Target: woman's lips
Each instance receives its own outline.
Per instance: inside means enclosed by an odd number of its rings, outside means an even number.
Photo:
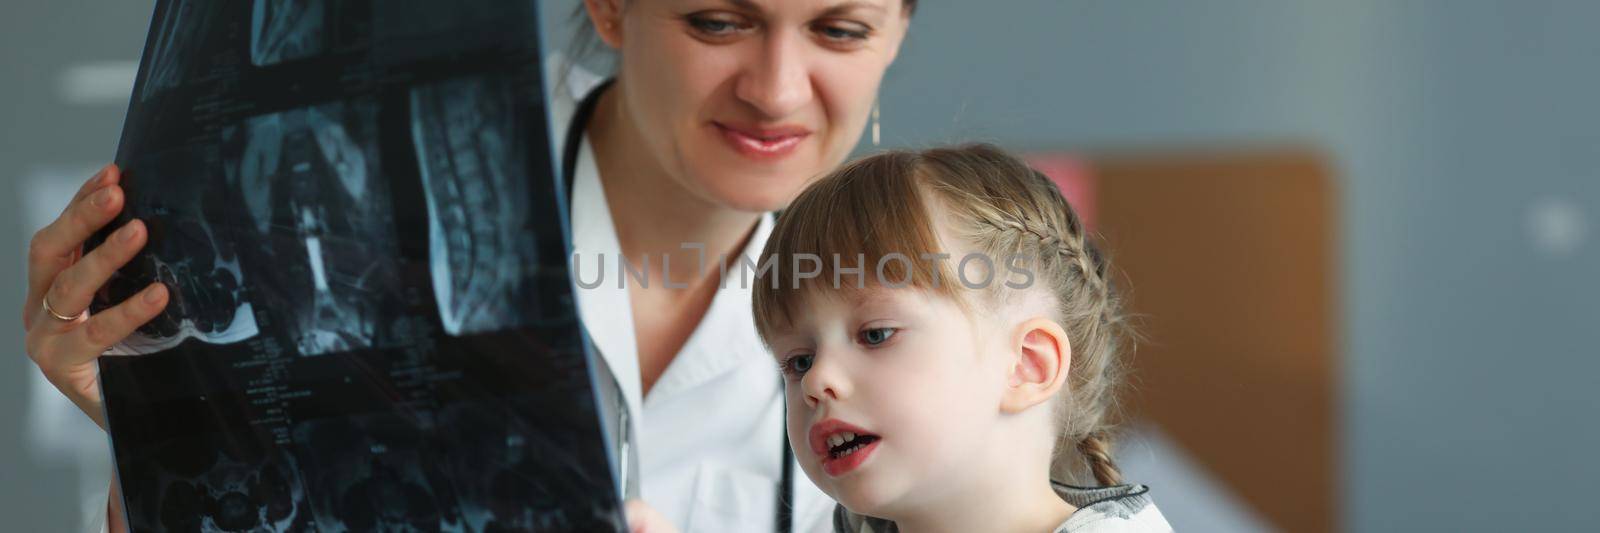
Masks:
[[[839,420],[830,418],[812,425],[808,433],[808,440],[812,451],[819,459],[824,470],[829,476],[837,477],[852,471],[862,465],[870,456],[881,441],[881,437],[858,427]],[[836,436],[853,436],[859,440],[866,440],[865,444],[854,446],[841,455],[835,456],[833,452],[835,446],[828,441]]]
[[[734,126],[719,122],[712,122],[723,138],[735,151],[747,157],[759,160],[767,160],[780,159],[792,153],[811,132],[801,127],[757,128]]]

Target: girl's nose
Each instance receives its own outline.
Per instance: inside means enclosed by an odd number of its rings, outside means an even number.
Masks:
[[[812,368],[806,372],[801,381],[808,405],[814,407],[825,401],[838,401],[848,396],[850,390],[847,377],[840,366],[826,359],[820,350],[814,357]]]

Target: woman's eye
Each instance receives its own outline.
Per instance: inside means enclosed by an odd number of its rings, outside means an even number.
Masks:
[[[748,27],[742,20],[721,17],[697,16],[692,15],[687,18],[689,25],[697,32],[710,37],[724,37],[732,35]]]
[[[842,43],[852,43],[866,40],[870,34],[870,29],[862,25],[856,24],[835,24],[820,24],[813,30],[827,40]]]
[[[873,328],[865,330],[860,334],[862,342],[868,345],[873,346],[879,345],[887,341],[896,332],[896,328]]]
[[[796,377],[803,376],[812,366],[815,356],[811,354],[804,354],[789,357],[781,364],[783,373]]]

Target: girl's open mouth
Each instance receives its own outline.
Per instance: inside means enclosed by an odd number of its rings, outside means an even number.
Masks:
[[[855,435],[853,439],[847,440],[837,446],[830,448],[827,456],[823,459],[822,464],[824,470],[829,476],[838,477],[853,471],[862,465],[872,455],[882,438],[871,435]]]
[[[835,433],[829,440],[829,458],[838,459],[862,449],[881,438],[874,435],[866,434],[859,435],[849,432]]]
[[[834,419],[828,419],[812,426],[809,437],[812,450],[819,458],[824,471],[830,476],[839,476],[854,470],[863,464],[876,449],[882,438],[863,429]]]

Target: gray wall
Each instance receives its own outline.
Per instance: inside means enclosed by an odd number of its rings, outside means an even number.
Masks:
[[[1592,386],[1600,369],[1600,286],[1591,277],[1600,267],[1593,235],[1600,231],[1599,124],[1600,39],[1592,29],[1600,3],[1578,1],[1378,0],[1015,0],[1004,2],[924,2],[905,50],[891,72],[882,99],[885,141],[898,146],[984,138],[1021,149],[1300,142],[1322,147],[1341,171],[1344,363],[1343,522],[1352,531],[1580,530],[1600,519],[1592,501],[1600,462],[1589,454],[1600,447],[1600,395]],[[137,58],[149,15],[148,3],[22,0],[10,3],[0,29],[0,249],[14,250],[0,265],[1,302],[20,302],[25,236],[20,210],[22,176],[105,161],[112,155],[125,102],[68,106],[58,94],[57,81],[66,64]],[[22,422],[32,367],[21,354],[21,328],[16,320],[0,320],[0,343],[15,355],[0,365],[0,509],[8,531],[55,531],[75,526],[83,483],[72,465],[49,464],[27,448]],[[549,1],[546,12],[565,16],[574,0]]]
[[[67,65],[107,61],[138,60],[152,7],[148,3],[29,0],[8,1],[0,21],[0,251],[0,347],[0,439],[0,531],[81,531],[81,505],[90,491],[103,491],[109,471],[104,437],[81,415],[51,430],[54,435],[79,439],[71,448],[41,451],[32,441],[41,431],[25,427],[26,409],[39,403],[29,399],[37,370],[24,354],[19,313],[24,292],[26,243],[33,230],[24,221],[37,176],[71,173],[109,161],[113,155],[127,101],[126,93],[119,102],[87,106],[67,104],[57,86]],[[71,461],[77,451],[103,450],[99,460]],[[52,209],[59,212],[65,197]],[[81,183],[88,175],[73,179]]]

